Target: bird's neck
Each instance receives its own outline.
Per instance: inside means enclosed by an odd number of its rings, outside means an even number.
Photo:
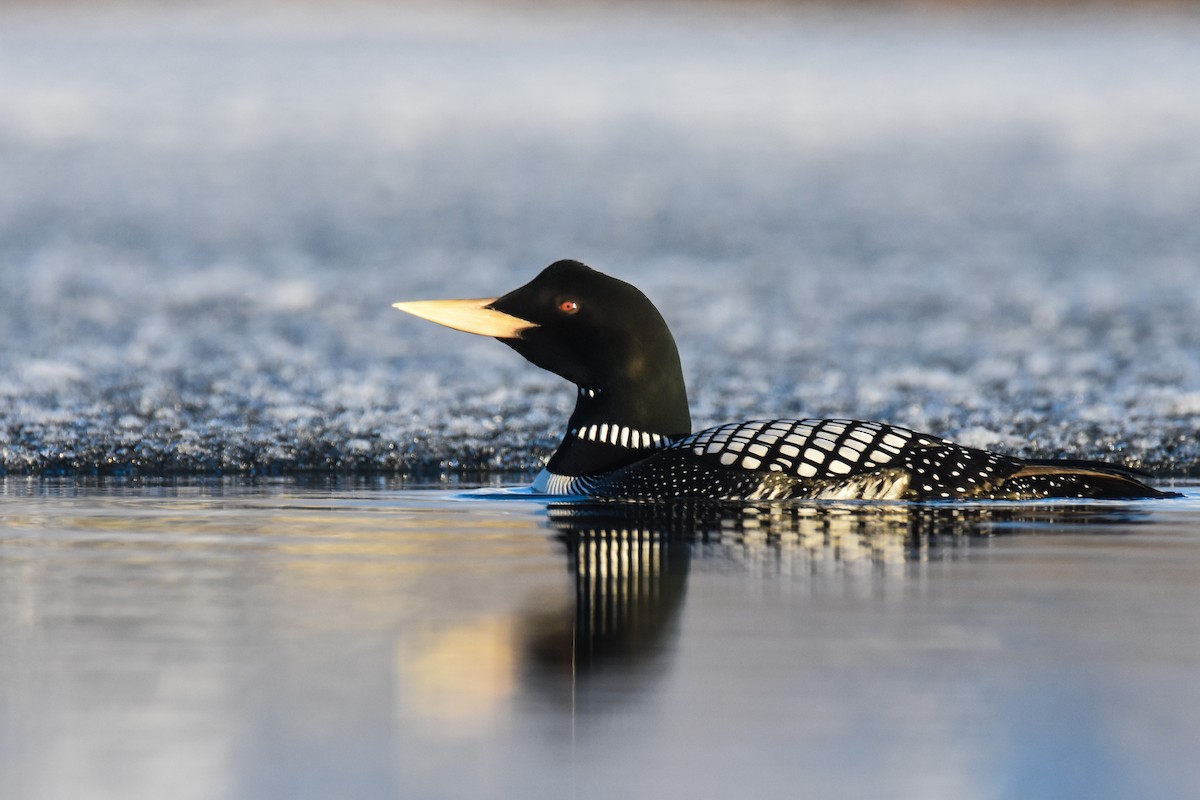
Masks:
[[[547,464],[547,471],[559,475],[577,476],[601,474],[646,458],[671,439],[690,433],[691,427],[686,395],[681,376],[655,385],[623,390],[619,387],[579,387],[576,407],[570,418],[563,440]]]

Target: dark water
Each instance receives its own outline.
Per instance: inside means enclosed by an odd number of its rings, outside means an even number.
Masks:
[[[1197,796],[1200,785],[1200,491],[1190,486],[1179,501],[921,508],[835,505],[739,509],[549,505],[511,493],[407,489],[385,483],[308,488],[291,482],[81,486],[0,478],[0,795],[7,798],[662,797],[1132,798]]]

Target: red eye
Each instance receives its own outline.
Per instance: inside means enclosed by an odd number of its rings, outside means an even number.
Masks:
[[[576,301],[572,300],[561,300],[558,307],[560,311],[566,314],[574,314],[578,312],[580,307]]]

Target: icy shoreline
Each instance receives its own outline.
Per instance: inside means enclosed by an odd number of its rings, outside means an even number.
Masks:
[[[0,474],[534,471],[557,441],[573,401],[571,389],[498,345],[403,318],[387,306],[394,300],[495,294],[519,285],[552,260],[572,256],[638,284],[659,304],[679,340],[697,426],[771,416],[845,416],[885,420],[1016,454],[1112,459],[1169,476],[1200,475],[1200,106],[1200,18],[845,15],[778,11],[757,20],[725,12],[598,13],[360,11],[360,16],[263,10],[255,17],[153,13],[100,27],[88,14],[42,15],[0,8],[0,337]]]

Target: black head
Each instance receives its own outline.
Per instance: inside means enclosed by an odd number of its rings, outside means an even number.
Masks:
[[[601,408],[587,418],[603,414],[609,421],[670,434],[690,431],[690,420],[677,347],[665,321],[651,301],[634,286],[594,270],[577,261],[563,260],[550,265],[529,283],[493,301],[490,308],[533,324],[514,337],[500,339],[534,364],[562,376],[582,388],[598,392]],[[592,420],[582,417],[580,408],[571,423],[584,424]]]
[[[533,281],[495,300],[490,307],[536,325],[502,341],[536,365],[553,372],[582,387],[598,388],[633,383],[652,377],[678,359],[675,344],[663,318],[646,296],[634,286],[596,271],[576,261],[563,260],[546,267]]]
[[[647,297],[634,286],[594,270],[577,261],[563,260],[549,266],[530,282],[498,298],[477,300],[422,301],[396,304],[402,310],[460,330],[495,337],[538,366],[562,376],[581,388],[580,399],[570,425],[579,427],[592,423],[616,424],[666,436],[690,432],[690,418],[677,348],[664,319]]]

